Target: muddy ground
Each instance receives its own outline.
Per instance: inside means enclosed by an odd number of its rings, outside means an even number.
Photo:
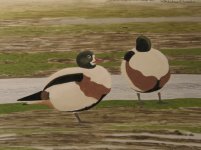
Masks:
[[[173,110],[145,110],[142,108],[123,108],[119,107],[117,108],[97,108],[89,111],[83,112],[80,115],[84,123],[79,124],[71,113],[59,112],[52,110],[43,110],[23,112],[4,115],[0,115],[0,147],[17,147],[36,148],[44,150],[49,150],[53,149],[58,150],[75,149],[106,150],[146,150],[144,149],[165,150],[201,150],[201,134],[197,134],[180,130],[181,129],[189,128],[190,129],[201,127],[201,117],[200,119],[201,108],[193,108]]]
[[[28,19],[9,20],[0,20],[0,25],[3,26],[7,26],[5,27],[11,26],[11,27],[15,25],[19,26],[30,25],[54,25],[81,25],[85,24],[92,25],[113,24],[133,23],[151,23],[170,22],[201,22],[201,17],[183,17],[179,16],[181,17],[157,17],[139,18],[141,17],[135,18],[89,18],[67,17],[52,18]]]
[[[141,34],[139,33],[114,33],[88,33],[87,34],[83,33],[74,35],[68,35],[43,37],[8,37],[0,38],[0,51],[11,52],[19,52],[24,51],[28,52],[39,51],[63,51],[80,50],[89,49],[95,51],[112,51],[127,50],[133,48],[135,44],[135,38]],[[179,34],[174,33],[172,34],[148,33],[145,35],[152,39],[153,47],[160,49],[163,48],[201,48],[201,33],[177,33]]]

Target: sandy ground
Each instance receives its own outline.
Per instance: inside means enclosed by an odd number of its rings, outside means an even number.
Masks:
[[[20,78],[16,79],[0,79],[0,103],[15,103],[17,99],[28,95],[38,91],[41,90],[46,82],[46,78]],[[184,74],[180,75],[173,75],[172,74],[171,79],[165,87],[161,91],[163,100],[164,99],[183,98],[201,98],[201,75],[187,75]],[[104,99],[107,100],[118,100],[125,99],[130,100],[137,99],[137,96],[135,92],[128,86],[126,80],[119,75],[113,75],[112,77],[113,81],[112,90],[109,95]],[[149,94],[141,94],[141,98],[146,100],[153,99],[157,99],[157,93],[151,93]]]
[[[6,115],[0,115],[0,147],[18,147],[37,148],[40,150],[113,150],[177,150],[201,150],[201,134],[192,133],[179,130],[179,127],[184,128],[189,128],[187,127],[195,128],[201,125],[201,120],[200,116],[201,110],[200,108],[194,108],[174,110],[145,110],[141,108],[137,109],[129,108],[120,108],[105,108],[93,109],[89,111],[82,112],[80,116],[85,123],[79,124],[71,113],[59,112],[52,110],[43,110],[23,112]]]

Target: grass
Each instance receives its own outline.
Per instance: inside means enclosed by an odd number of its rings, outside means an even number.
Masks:
[[[199,48],[184,49],[186,48],[182,49],[163,49],[162,52],[167,55],[175,57],[178,56],[200,56],[201,54],[201,49]]]
[[[6,37],[15,36],[13,37],[20,36],[24,37],[31,36],[37,37],[40,36],[54,36],[70,34],[90,33],[93,32],[97,33],[118,32],[127,33],[127,32],[148,33],[184,33],[201,32],[201,23],[179,23],[165,22],[163,23],[134,23],[116,24],[112,24],[92,25],[65,25],[45,26],[34,26],[30,25],[24,26],[11,26],[1,27],[0,30],[0,37]]]
[[[0,104],[0,114],[7,114],[15,112],[22,112],[32,110],[49,109],[45,106],[41,105],[24,105],[21,103],[18,103],[14,104]]]
[[[187,99],[179,99],[163,100],[167,103],[161,104],[159,104],[157,100],[152,100],[144,101],[144,103],[143,108],[146,109],[157,109],[155,110],[162,109],[174,109],[192,107],[201,107],[201,99],[189,98]],[[15,112],[20,112],[34,110],[49,109],[45,106],[39,105],[23,105],[20,103],[12,104],[0,104],[0,114],[7,114]],[[136,100],[109,100],[107,101],[103,101],[99,104],[98,104],[96,108],[103,108],[122,107],[126,107],[139,108],[139,102]]]
[[[78,52],[72,51],[67,52],[52,52],[30,53],[0,53],[0,67],[0,77],[4,78],[5,77],[29,77],[46,76],[60,69],[70,67],[76,66],[75,59]],[[201,73],[201,61],[198,59],[196,60],[197,57],[201,57],[201,48],[197,48],[193,49],[165,49],[161,51],[170,58],[170,67],[172,72],[181,73]],[[103,63],[99,64],[107,68],[107,69],[113,73],[117,73],[120,72],[120,65],[125,52],[126,51],[118,51],[114,52],[107,52],[98,53],[96,57],[101,58],[108,60]]]
[[[143,109],[177,109],[183,107],[201,107],[201,99],[172,99],[170,100],[163,100],[167,103],[161,104],[157,103],[157,100],[152,100],[144,101]],[[97,107],[99,108],[110,107],[130,107],[137,108],[139,107],[139,103],[138,101],[124,100],[112,100],[108,101],[104,101],[100,103]]]
[[[115,4],[107,3],[100,5],[77,3],[72,4],[66,3],[59,3],[52,4],[47,2],[47,3],[42,5],[43,1],[40,4],[29,3],[22,5],[18,5],[14,3],[12,5],[6,6],[6,5],[1,9],[0,14],[0,19],[33,19],[57,17],[76,17],[93,18],[116,17],[154,17],[185,16],[200,16],[201,12],[199,3],[196,5],[191,6],[190,4],[182,5],[183,4],[177,5],[169,5],[165,4],[153,5],[146,5],[128,4],[130,5],[124,4]]]
[[[7,77],[5,76],[13,77],[30,76],[43,74],[44,71],[48,71],[60,69],[62,68],[75,66],[75,63],[70,63],[66,64],[62,63],[52,63],[48,61],[55,58],[64,59],[64,58],[69,59],[73,59],[76,57],[76,53],[75,52],[71,52],[65,53],[64,52],[58,53],[53,53],[49,52],[47,53],[4,53],[0,54],[0,61],[2,65],[0,66],[0,70],[2,70],[3,71],[1,75]]]
[[[174,73],[188,73],[197,74],[201,73],[201,63],[200,59],[201,55],[201,49],[197,48],[199,49],[194,48],[196,49],[168,49],[162,50],[163,53],[170,58],[171,58],[169,62],[170,62],[170,65]]]
[[[201,61],[197,61],[189,60],[191,61],[186,60],[182,60],[176,61],[177,60],[170,62],[170,65],[174,67],[176,69],[171,69],[174,70],[174,73],[181,73],[196,74],[200,74],[201,72]]]

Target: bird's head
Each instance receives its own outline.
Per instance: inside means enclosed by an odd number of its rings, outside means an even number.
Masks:
[[[97,59],[93,53],[94,52],[88,51],[83,51],[81,52],[77,55],[76,61],[79,67],[89,69],[95,68],[96,67],[96,63],[101,62],[103,61],[101,59]]]
[[[149,52],[151,49],[151,43],[150,39],[145,36],[141,35],[142,36],[137,37],[136,42],[136,49],[134,50],[129,51],[125,53],[124,58],[124,60],[129,61],[133,55],[135,55],[137,53],[143,56],[142,54],[145,54],[145,52]]]

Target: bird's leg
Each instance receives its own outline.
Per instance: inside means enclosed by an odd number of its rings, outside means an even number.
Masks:
[[[163,103],[162,99],[161,98],[161,94],[162,93],[158,92],[158,95],[159,101],[157,102],[162,103]]]
[[[138,100],[141,101],[140,97],[140,93],[137,93]]]
[[[79,113],[74,112],[74,114],[78,122],[81,123],[82,122],[78,114]]]
[[[143,104],[142,99],[141,101],[140,93],[137,93],[138,100],[140,104]]]

